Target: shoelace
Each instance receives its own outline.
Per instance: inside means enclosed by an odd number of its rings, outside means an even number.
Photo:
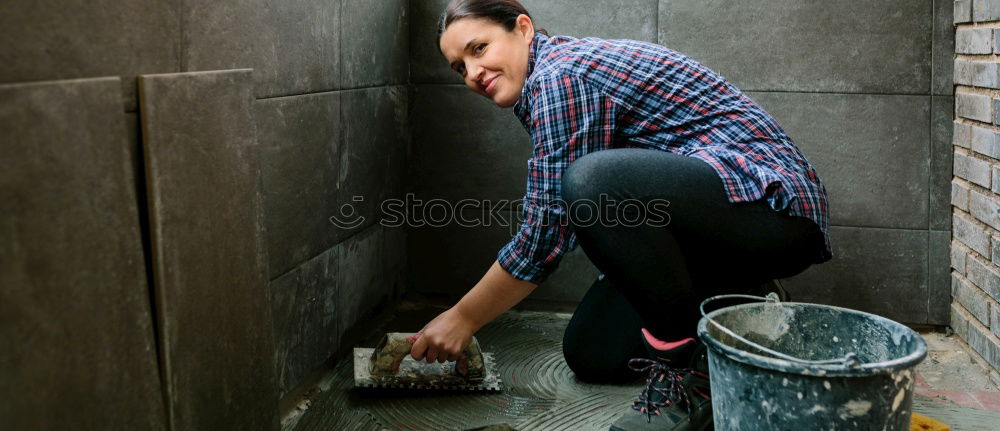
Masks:
[[[693,374],[708,378],[705,374],[690,368],[672,368],[660,361],[643,358],[632,358],[628,364],[631,369],[640,372],[649,370],[649,376],[646,387],[640,395],[639,399],[633,402],[632,408],[646,414],[647,423],[651,421],[651,416],[660,414],[659,407],[667,406],[672,404],[683,403],[689,416],[692,409],[692,403],[683,385],[683,377],[688,374]],[[663,401],[653,401],[651,396],[655,392],[663,396]],[[698,395],[708,399],[707,395],[693,387]],[[666,381],[662,388],[655,384]]]

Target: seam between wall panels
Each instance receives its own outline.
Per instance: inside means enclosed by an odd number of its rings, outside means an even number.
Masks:
[[[936,44],[935,37],[937,26],[937,9],[934,1],[930,1],[928,5],[930,9],[931,23],[930,37],[931,41],[930,58],[930,78],[928,86],[930,112],[928,124],[928,155],[927,187],[926,214],[928,215],[927,226],[928,231],[926,240],[927,258],[925,268],[927,284],[926,312],[926,322],[931,322],[932,298],[931,289],[936,289],[936,286],[931,286],[932,280],[931,266],[933,249],[931,230],[933,224],[932,203],[932,189],[934,185],[931,180],[933,173],[931,169],[933,166],[935,143],[934,125],[936,109],[934,97],[935,71],[936,50],[934,49]],[[954,109],[951,113],[954,117]]]

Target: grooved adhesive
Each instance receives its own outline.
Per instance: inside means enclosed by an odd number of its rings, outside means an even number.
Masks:
[[[504,389],[499,393],[475,393],[450,391],[353,390],[352,361],[347,360],[339,362],[330,390],[315,400],[294,427],[295,431],[338,429],[385,430],[461,430],[507,422],[519,431],[538,430],[604,430],[626,410],[642,389],[642,381],[629,385],[593,385],[580,382],[567,366],[562,356],[561,339],[570,316],[563,314],[511,311],[502,315],[475,334],[483,350],[493,353]],[[418,311],[427,315],[426,320],[411,317],[420,326],[441,311],[432,309]]]

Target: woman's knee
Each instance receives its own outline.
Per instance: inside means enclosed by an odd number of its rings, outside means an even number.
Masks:
[[[564,337],[563,346],[563,354],[566,364],[579,380],[588,383],[623,383],[634,379],[636,375],[620,362],[616,361],[608,361],[606,357],[594,350],[596,346],[587,346],[585,341],[576,338]]]
[[[598,182],[597,177],[601,173],[600,165],[606,157],[607,151],[602,151],[587,154],[575,160],[567,169],[564,173],[561,181],[562,187],[561,196],[564,201],[571,202],[583,199],[590,199],[592,194],[595,189],[594,185]]]

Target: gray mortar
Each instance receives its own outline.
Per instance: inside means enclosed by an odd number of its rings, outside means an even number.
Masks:
[[[606,430],[641,392],[643,384],[641,379],[629,385],[591,385],[578,381],[565,364],[561,351],[561,338],[571,315],[558,313],[508,311],[480,330],[476,335],[483,351],[493,353],[503,386],[501,393],[474,393],[451,391],[374,390],[360,391],[353,388],[353,361],[346,354],[319,386],[323,392],[308,403],[308,409],[293,421],[288,422],[285,431],[341,430],[381,431],[386,430],[464,430],[505,423],[520,431],[539,430]],[[931,401],[923,397],[915,397],[913,410],[950,424],[956,431],[985,429],[981,425],[1000,423],[1000,414],[976,411]],[[420,327],[440,313],[442,309],[409,305],[398,310],[394,318],[377,327],[369,338],[357,345],[372,346],[387,332],[408,332]]]
[[[502,392],[496,393],[427,390],[353,389],[353,360],[343,360],[336,366],[329,393],[316,399],[294,427],[295,431],[340,429],[401,430],[462,430],[505,423],[520,431],[541,430],[606,430],[638,395],[642,387],[639,381],[632,385],[593,385],[579,382],[562,359],[561,340],[570,315],[553,313],[508,311],[475,334],[483,351],[491,353],[502,384]],[[421,310],[427,317],[417,327],[436,316],[441,310]],[[388,328],[404,332],[413,328],[395,327],[390,323]],[[422,321],[412,316],[400,316],[399,320]],[[374,340],[388,331],[372,335]]]

